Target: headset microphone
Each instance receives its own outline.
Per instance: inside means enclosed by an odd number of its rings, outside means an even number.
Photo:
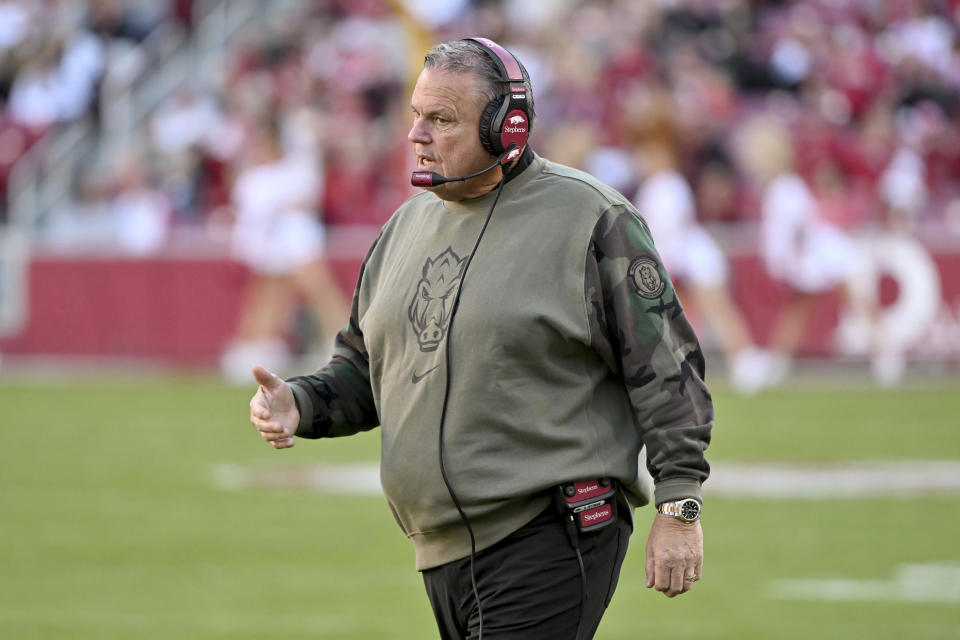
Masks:
[[[411,178],[411,185],[425,188],[438,186],[450,182],[464,181],[481,175],[491,170],[498,165],[507,165],[519,155],[520,151],[516,143],[511,143],[504,153],[493,163],[489,166],[479,171],[466,175],[453,178],[449,178],[432,171],[423,171],[413,172]]]

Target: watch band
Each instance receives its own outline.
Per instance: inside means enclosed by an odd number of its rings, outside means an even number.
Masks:
[[[673,501],[671,502],[665,502],[658,505],[658,513],[675,517],[679,517],[680,513],[680,503]]]
[[[702,504],[697,500],[692,498],[689,498],[677,501],[670,501],[662,503],[657,507],[658,513],[670,516],[680,520],[684,522],[691,523],[700,519],[702,508]]]

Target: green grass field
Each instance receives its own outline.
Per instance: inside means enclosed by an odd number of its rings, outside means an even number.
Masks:
[[[380,497],[334,495],[295,489],[226,490],[214,482],[216,468],[225,464],[265,468],[375,460],[379,447],[376,433],[338,441],[301,442],[291,451],[277,452],[264,445],[246,419],[250,388],[229,388],[209,379],[164,378],[18,384],[8,375],[0,384],[0,638],[164,638],[298,639],[435,638],[434,625],[410,548]],[[704,639],[960,638],[960,493],[945,493],[905,498],[765,500],[727,496],[708,499],[705,515],[706,560],[704,578],[688,595],[671,600],[644,587],[643,547],[651,510],[637,512],[637,528],[616,595],[597,637],[603,639],[650,637]],[[783,390],[747,399],[716,389],[718,418],[709,458],[718,463],[960,459],[960,386],[942,383],[938,388],[882,392],[864,388]],[[782,586],[796,580],[831,580],[798,595]],[[897,582],[903,566],[932,566]],[[857,588],[835,591],[837,582]]]

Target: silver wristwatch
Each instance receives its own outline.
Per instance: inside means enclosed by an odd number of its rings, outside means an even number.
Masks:
[[[662,503],[657,507],[658,513],[674,517],[683,522],[690,523],[694,522],[700,519],[702,511],[702,505],[700,501],[692,498],[689,498],[677,501],[670,501]]]

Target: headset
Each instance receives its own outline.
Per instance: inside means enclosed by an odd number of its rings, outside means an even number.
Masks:
[[[530,134],[530,105],[532,101],[518,60],[507,50],[495,42],[486,38],[466,38],[476,43],[494,60],[501,73],[501,80],[509,85],[509,91],[499,99],[494,99],[488,102],[481,115],[479,127],[480,139],[485,149],[492,155],[497,156],[505,152],[512,144],[516,144],[519,156],[525,147]]]
[[[420,187],[433,187],[449,182],[463,181],[483,174],[500,164],[506,166],[521,155],[525,148],[530,134],[532,100],[518,60],[506,49],[488,38],[476,37],[463,39],[476,43],[495,63],[500,72],[500,80],[508,85],[508,91],[503,95],[488,102],[481,114],[479,125],[479,135],[482,145],[491,155],[498,156],[497,161],[482,170],[466,175],[450,178],[431,171],[412,172],[411,184]]]

